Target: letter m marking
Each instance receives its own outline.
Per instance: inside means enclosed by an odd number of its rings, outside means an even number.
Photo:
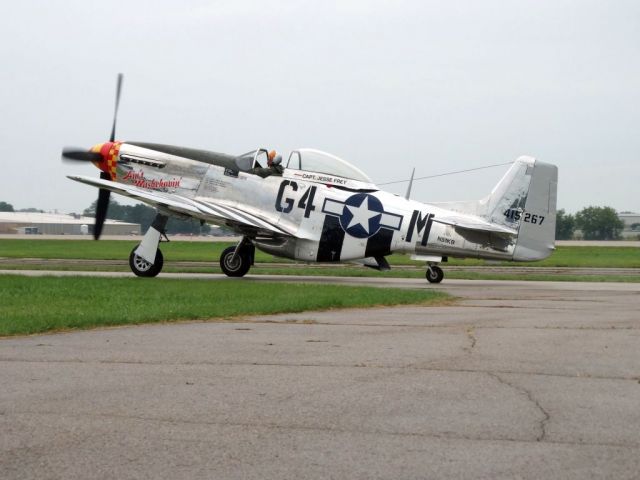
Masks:
[[[421,245],[424,246],[427,244],[429,234],[431,229],[433,214],[427,214],[423,217],[421,212],[417,210],[414,210],[410,222],[406,238],[406,242],[411,242],[413,237],[414,231],[417,231],[418,236],[424,229],[424,233],[422,237]]]

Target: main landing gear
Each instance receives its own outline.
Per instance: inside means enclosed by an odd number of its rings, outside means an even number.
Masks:
[[[163,256],[161,251],[158,247],[160,240],[162,234],[163,236],[168,217],[160,214],[158,214],[144,236],[142,242],[131,251],[129,258],[129,265],[133,273],[140,277],[154,277],[158,275],[162,269],[163,265]]]
[[[134,274],[141,277],[154,277],[158,275],[162,269],[163,265],[163,255],[160,249],[157,248],[154,263],[150,263],[142,257],[136,254],[136,252],[140,245],[139,243],[131,252],[129,258],[129,266]]]
[[[129,265],[133,273],[140,277],[156,277],[162,269],[164,261],[162,252],[158,247],[161,236],[163,236],[168,217],[158,214],[144,236],[142,242],[131,251],[129,258]],[[246,236],[237,245],[226,248],[220,256],[220,267],[225,274],[230,277],[241,277],[245,275],[254,263],[255,247]]]
[[[442,269],[436,265],[428,264],[426,274],[425,276],[429,283],[440,283],[444,277],[444,273]]]
[[[255,246],[244,236],[237,246],[232,246],[225,249],[220,256],[220,266],[223,272],[230,277],[242,277],[247,273],[254,262],[255,250]]]

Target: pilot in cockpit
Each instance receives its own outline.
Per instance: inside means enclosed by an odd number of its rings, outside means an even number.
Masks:
[[[263,178],[273,175],[281,176],[283,174],[284,168],[281,164],[282,162],[282,156],[277,154],[275,150],[273,150],[268,153],[267,160],[267,167],[262,167],[254,168],[252,172]]]

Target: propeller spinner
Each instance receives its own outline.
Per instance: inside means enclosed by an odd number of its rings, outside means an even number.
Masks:
[[[101,171],[100,178],[106,180],[114,180],[118,153],[120,143],[115,141],[115,136],[118,110],[123,79],[123,74],[119,73],[117,79],[115,106],[111,134],[108,143],[98,144],[88,151],[77,147],[64,147],[62,153],[62,159],[66,161],[70,161],[93,162]],[[101,234],[106,217],[110,198],[110,191],[105,189],[99,189],[98,199],[96,209],[94,231],[94,239],[98,240]]]

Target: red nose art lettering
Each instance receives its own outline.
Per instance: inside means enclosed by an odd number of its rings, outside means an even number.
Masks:
[[[181,178],[163,179],[147,179],[144,175],[144,171],[140,170],[138,171],[128,171],[123,178],[123,181],[134,184],[137,187],[149,189],[175,188],[180,187],[181,182]]]

